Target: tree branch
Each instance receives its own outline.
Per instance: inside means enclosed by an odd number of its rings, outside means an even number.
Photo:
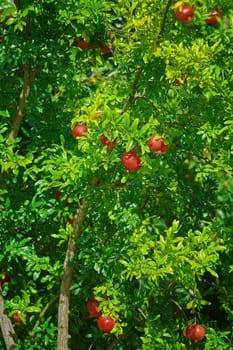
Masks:
[[[156,48],[160,40],[163,36],[165,30],[165,26],[167,21],[168,12],[173,0],[168,0],[167,4],[166,5],[164,13],[162,22],[160,28],[160,29],[156,43]]]
[[[17,344],[17,337],[10,320],[6,314],[5,315],[4,306],[4,298],[3,300],[1,285],[0,288],[0,324],[2,333],[7,350],[12,350],[16,348]]]
[[[33,329],[37,328],[40,324],[41,319],[42,319],[50,306],[58,299],[58,295],[55,296],[48,302],[40,313],[38,318],[33,328]],[[32,339],[34,337],[35,333],[33,330],[30,334],[30,343]]]
[[[132,86],[131,91],[122,110],[122,114],[126,112],[129,106],[129,105],[133,103],[135,94],[137,90],[137,86],[140,79],[141,74],[143,70],[143,66],[140,66],[137,70],[135,76]]]
[[[34,81],[38,73],[41,68],[40,66],[37,67],[33,70],[31,70],[31,64],[29,60],[25,63],[24,70],[24,82],[23,87],[20,94],[19,101],[15,117],[14,118],[11,133],[10,131],[9,139],[13,141],[17,136],[20,128],[21,123],[25,113],[25,109],[26,103],[28,98]]]
[[[122,114],[126,112],[131,104],[132,104],[135,98],[135,94],[137,90],[138,83],[139,81],[144,68],[142,64],[137,70],[135,76],[134,80],[132,85],[131,92],[128,96],[125,105],[123,106],[122,113]],[[154,45],[154,50],[156,50],[158,45],[160,41],[163,36],[167,19],[169,9],[172,3],[172,0],[168,0],[165,9],[162,22],[160,28],[159,33]]]
[[[68,245],[64,262],[64,271],[61,283],[59,300],[58,315],[58,331],[57,350],[65,350],[68,348],[69,332],[69,310],[70,292],[70,288],[72,280],[73,266],[73,262],[76,251],[76,240],[81,234],[81,225],[84,220],[84,213],[88,206],[87,201],[83,200],[78,209],[74,217],[73,228],[73,235],[69,238]]]

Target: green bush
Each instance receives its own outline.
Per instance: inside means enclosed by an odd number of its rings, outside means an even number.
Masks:
[[[107,349],[179,350],[190,349],[232,349],[232,274],[233,268],[232,203],[233,184],[232,175],[232,55],[231,48],[233,13],[230,0],[191,2],[194,12],[193,21],[183,23],[176,19],[175,12],[183,3],[152,1],[59,1],[25,2],[0,0],[0,38],[1,44],[0,71],[0,238],[0,266],[1,296],[5,309],[0,308],[0,321],[2,329],[0,347],[9,349],[4,336],[2,316],[6,314],[15,331],[14,348],[19,350],[28,349]],[[105,333],[98,328],[97,319],[88,315],[86,303],[93,295],[98,302],[103,316],[109,316],[116,321],[113,331]],[[205,326],[206,336],[195,344],[185,337],[185,328],[194,322]],[[140,162],[136,171],[127,171],[121,155],[132,150],[137,152]],[[214,27],[205,23],[208,13],[216,8],[220,8],[223,16]],[[157,152],[150,149],[148,141],[153,134],[167,146]],[[89,127],[85,136],[74,138],[71,130],[78,122]],[[115,143],[113,147],[104,146],[99,139],[102,134]],[[21,318],[18,325],[13,316],[21,310]],[[67,325],[69,335],[66,342],[63,331]],[[62,296],[69,301],[63,310]],[[10,277],[9,283],[2,283],[5,275]],[[61,337],[67,345],[61,347]],[[68,315],[69,325],[63,318]]]

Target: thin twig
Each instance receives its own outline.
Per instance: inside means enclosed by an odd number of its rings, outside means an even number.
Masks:
[[[137,69],[136,71],[134,80],[132,85],[131,92],[128,96],[124,106],[123,105],[122,114],[123,114],[127,111],[130,105],[134,102],[135,96],[140,78],[143,71],[144,67],[143,65],[140,65]],[[167,20],[168,12],[172,2],[172,0],[168,0],[165,9],[162,22],[160,28],[158,36],[156,42],[155,40],[154,50],[156,50],[159,43],[164,34],[165,28],[165,27]]]
[[[168,12],[170,7],[172,3],[172,0],[168,0],[167,4],[166,5],[164,14],[160,29],[158,36],[158,38],[156,42],[156,44],[158,44],[160,40],[163,36],[164,35],[165,27],[167,20]]]
[[[119,336],[118,338],[114,339],[112,343],[108,346],[106,350],[113,350],[116,345],[120,342],[123,336]]]
[[[40,313],[38,318],[33,328],[34,329],[38,327],[39,327],[41,320],[44,316],[47,311],[52,304],[58,299],[58,295],[55,296],[46,304],[44,308]],[[33,331],[30,333],[30,337],[29,341],[31,342],[31,341],[35,334],[35,331]]]
[[[132,104],[134,100],[134,96],[137,90],[137,86],[140,79],[141,74],[143,70],[143,66],[140,66],[137,70],[135,76],[132,86],[131,93],[129,94],[125,104],[122,110],[122,114],[124,114],[127,110],[130,104]]]

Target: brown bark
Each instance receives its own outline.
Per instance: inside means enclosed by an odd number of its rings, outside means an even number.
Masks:
[[[17,344],[17,337],[14,330],[10,320],[4,311],[4,299],[3,301],[1,286],[0,289],[0,324],[3,337],[6,347],[7,350],[12,350],[16,348]]]
[[[143,71],[143,67],[141,65],[137,70],[135,76],[132,86],[131,92],[128,97],[124,106],[122,110],[122,113],[125,113],[128,109],[130,105],[131,104],[133,103],[135,94],[137,90],[138,83],[140,79],[142,71]]]
[[[67,350],[68,346],[69,334],[69,312],[70,292],[70,288],[72,280],[73,266],[73,262],[76,251],[76,240],[81,234],[81,225],[84,220],[84,213],[88,205],[86,201],[83,201],[80,205],[74,217],[73,228],[73,235],[69,238],[68,245],[64,262],[64,271],[61,283],[59,300],[58,315],[58,331],[57,350]]]
[[[24,80],[23,87],[20,94],[19,101],[15,117],[14,118],[12,128],[9,137],[9,139],[13,141],[17,136],[20,128],[21,123],[25,113],[25,106],[31,90],[32,85],[40,69],[40,67],[39,66],[32,70],[30,61],[28,60],[25,65],[24,68]]]

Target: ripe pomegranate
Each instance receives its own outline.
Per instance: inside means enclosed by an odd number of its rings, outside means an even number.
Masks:
[[[98,323],[98,328],[102,330],[106,333],[108,333],[114,328],[115,324],[115,319],[114,321],[111,317],[107,316],[106,317],[100,316],[98,319],[97,325]]]
[[[88,132],[88,129],[86,125],[82,124],[77,124],[72,130],[72,134],[74,138],[79,137],[85,136],[83,135]]]
[[[205,337],[205,327],[204,327],[201,325],[194,323],[196,324],[192,324],[186,327],[184,332],[186,337],[186,338],[191,340],[195,343],[196,343],[201,340]]]
[[[92,44],[91,46],[91,43],[86,42],[85,40],[81,39],[77,40],[79,39],[74,39],[76,43],[82,50],[86,50],[91,48]]]
[[[110,47],[105,44],[101,43],[103,42],[98,41],[98,46],[100,47],[102,54],[107,54],[112,53],[112,51]]]
[[[99,301],[98,301],[93,297],[89,299],[86,305],[87,310],[90,316],[97,318],[101,316],[102,313],[99,311],[98,310],[99,305]]]
[[[209,26],[210,25],[214,27],[218,24],[218,20],[217,17],[221,18],[222,20],[223,16],[220,10],[212,10],[209,14],[207,18],[206,17],[206,22]]]
[[[17,311],[17,312],[13,314],[12,318],[13,318],[17,326],[21,325],[22,324],[22,320],[20,316],[21,316],[22,312],[23,311]],[[26,314],[25,319],[26,317],[26,321],[29,317],[29,314]]]
[[[157,139],[155,138],[155,134],[153,134],[148,141],[148,147],[152,150],[158,155],[162,153],[162,152],[166,152],[168,150],[168,146],[165,144],[164,143],[164,139],[162,138]]]
[[[20,317],[21,311],[17,311],[12,317],[14,320],[16,324],[16,325],[20,325],[21,323],[22,322]]]
[[[183,5],[179,7],[179,8],[175,13],[176,18],[180,21],[183,22],[192,22],[194,13],[194,9],[189,5]]]
[[[103,134],[101,134],[100,137],[100,142],[104,145],[111,148],[114,147],[117,141],[115,138],[113,141],[111,141]]]
[[[135,150],[130,150],[132,151],[125,152],[122,156],[122,162],[123,166],[125,166],[127,172],[133,171],[137,172],[141,166],[141,162],[140,158]]]

